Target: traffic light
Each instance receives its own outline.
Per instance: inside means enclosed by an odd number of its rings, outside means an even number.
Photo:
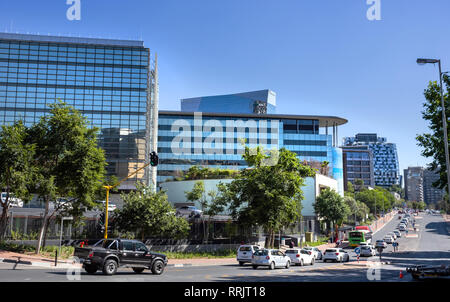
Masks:
[[[157,166],[158,164],[159,158],[156,152],[154,151],[153,150],[150,154],[150,162],[151,166]]]

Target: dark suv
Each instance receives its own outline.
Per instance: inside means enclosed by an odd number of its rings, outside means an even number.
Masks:
[[[99,240],[94,246],[80,247],[76,247],[74,255],[79,258],[82,263],[84,268],[88,274],[94,274],[97,270],[101,269],[105,275],[114,275],[119,267],[131,267],[135,273],[140,273],[149,268],[153,273],[158,275],[163,273],[164,269],[168,262],[167,256],[161,254],[152,252],[141,242],[136,240],[116,239]]]

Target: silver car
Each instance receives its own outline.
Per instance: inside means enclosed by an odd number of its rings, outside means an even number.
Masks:
[[[280,267],[289,268],[291,263],[291,259],[279,250],[262,249],[255,252],[252,257],[252,265],[253,269],[257,269],[259,265],[260,266],[267,266],[271,270],[275,269],[276,267]]]

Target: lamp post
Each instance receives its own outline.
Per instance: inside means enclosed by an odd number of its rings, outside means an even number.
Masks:
[[[440,59],[430,59],[418,58],[416,63],[420,65],[427,64],[433,64],[438,63],[439,68],[440,88],[441,100],[442,114],[442,118],[444,137],[444,144],[446,160],[447,182],[447,190],[450,198],[450,165],[448,141],[447,125],[446,110],[445,101],[444,99],[442,78],[444,73],[442,73],[441,68],[441,63]]]

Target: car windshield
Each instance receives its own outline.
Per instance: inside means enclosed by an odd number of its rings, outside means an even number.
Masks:
[[[240,247],[239,251],[251,251],[251,247],[249,246],[244,246]]]
[[[371,248],[368,246],[362,246],[361,249],[366,250]]]
[[[332,249],[328,249],[324,252],[329,253],[333,253],[337,251],[333,249]]]

